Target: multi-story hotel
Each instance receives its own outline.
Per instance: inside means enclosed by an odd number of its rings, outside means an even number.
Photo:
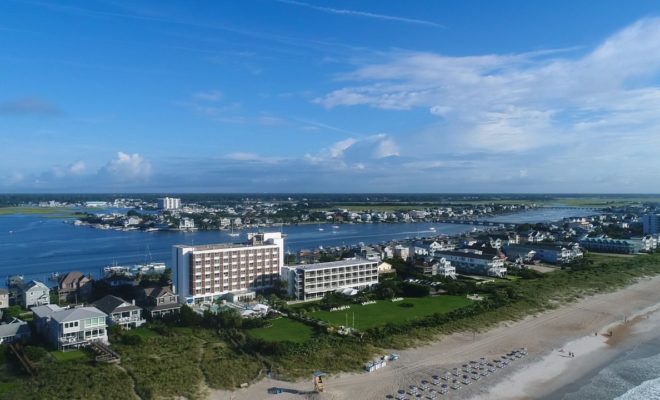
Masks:
[[[303,265],[285,266],[282,270],[282,279],[288,281],[288,287],[289,295],[295,297],[299,300],[311,300],[323,298],[326,293],[348,289],[362,289],[378,283],[378,262],[360,258],[354,258],[340,261]]]
[[[194,246],[178,245],[173,247],[172,255],[173,259],[173,283],[179,295],[180,302],[189,304],[215,300],[219,297],[231,292],[250,290],[257,290],[273,286],[279,281],[280,272],[284,259],[284,240],[280,232],[274,233],[256,233],[248,235],[248,243],[240,244],[217,244]]]

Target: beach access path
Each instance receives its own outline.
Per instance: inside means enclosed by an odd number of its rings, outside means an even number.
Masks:
[[[286,382],[264,379],[247,388],[234,391],[210,391],[209,398],[244,400],[277,398],[282,399],[302,399],[306,398],[340,400],[386,399],[388,395],[394,395],[398,389],[405,389],[412,385],[418,385],[422,379],[429,379],[431,375],[441,375],[445,371],[481,357],[492,359],[518,348],[527,347],[529,356],[457,392],[451,391],[441,398],[453,399],[486,398],[517,398],[521,399],[541,397],[541,392],[528,393],[530,383],[536,387],[543,387],[543,375],[521,376],[518,383],[509,380],[521,371],[538,363],[548,362],[544,358],[553,353],[560,353],[560,360],[566,358],[561,350],[568,344],[591,335],[601,343],[606,342],[602,335],[608,333],[615,324],[634,317],[642,311],[648,313],[650,309],[660,304],[660,275],[652,278],[642,278],[637,283],[613,292],[591,296],[549,311],[529,316],[519,321],[502,323],[496,327],[481,333],[466,332],[443,336],[433,343],[397,352],[400,356],[399,360],[388,363],[386,367],[371,373],[347,373],[326,377],[326,392],[319,394],[299,394],[312,391],[312,378],[294,382]],[[581,353],[597,349],[600,344],[592,341],[571,347],[579,359]],[[565,371],[567,365],[551,364],[557,370],[546,372],[546,381]],[[300,393],[266,394],[269,387],[285,388]],[[555,389],[547,386],[546,391]]]

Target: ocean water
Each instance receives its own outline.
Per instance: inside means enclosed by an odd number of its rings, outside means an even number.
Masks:
[[[611,361],[596,373],[581,380],[557,393],[547,397],[549,399],[574,400],[605,400],[609,399],[624,400],[660,400],[660,337],[657,336],[649,340],[635,345]]]

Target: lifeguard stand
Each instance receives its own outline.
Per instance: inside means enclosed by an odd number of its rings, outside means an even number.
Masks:
[[[313,372],[314,387],[314,391],[318,393],[320,393],[324,391],[324,384],[323,379],[326,375],[326,374],[320,371]]]

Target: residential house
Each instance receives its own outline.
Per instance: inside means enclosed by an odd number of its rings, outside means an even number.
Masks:
[[[504,251],[509,259],[516,259],[520,257],[525,261],[539,260],[539,261],[551,264],[566,264],[578,258],[583,256],[578,244],[574,244],[570,246],[547,244],[539,244],[517,245],[512,244],[504,246]]]
[[[37,332],[45,338],[55,347],[60,350],[66,350],[84,347],[96,340],[108,345],[107,331],[106,314],[95,307],[83,307],[83,306],[63,308],[57,305],[44,305],[35,307],[32,309],[34,316],[34,321]]]
[[[135,301],[130,303],[118,297],[111,295],[107,295],[93,303],[94,306],[108,315],[107,322],[108,325],[118,325],[125,329],[137,328],[147,321],[142,316],[142,309],[135,305]]]
[[[34,306],[38,306],[50,304],[50,289],[46,285],[41,282],[32,280],[27,283],[20,288],[19,296],[21,300],[21,305],[26,309]]]
[[[174,313],[178,313],[181,306],[178,301],[178,295],[174,293],[170,287],[166,286],[162,287],[157,287],[139,288],[137,292],[137,298],[138,304],[144,308],[150,318],[156,318]]]
[[[0,288],[0,316],[1,314],[1,310],[9,307],[9,293],[8,289]]]
[[[377,261],[377,262],[381,260],[379,252],[378,252],[373,248],[369,246],[362,246],[360,250],[360,255],[364,258],[371,261]]]
[[[0,344],[12,343],[18,341],[28,340],[31,334],[31,330],[27,322],[14,318],[11,322],[0,324]]]
[[[90,296],[92,289],[92,279],[79,271],[73,271],[64,275],[59,279],[58,286],[58,293],[60,301],[77,302],[86,299]]]
[[[415,265],[415,268],[421,273],[427,276],[438,276],[455,279],[456,277],[456,270],[446,258],[435,259],[430,257],[420,263]]]
[[[581,239],[579,243],[585,249],[596,252],[616,253],[627,254],[635,254],[641,251],[649,251],[650,246],[652,245],[649,241],[630,239],[612,239],[603,237],[597,238],[592,238],[586,237]]]
[[[410,248],[406,246],[398,245],[397,244],[394,248],[394,256],[405,260],[409,259],[410,255]]]
[[[475,251],[462,250],[460,251],[451,251],[437,252],[433,255],[437,259],[445,259],[451,263],[455,268],[457,272],[464,274],[474,274],[501,277],[506,276],[507,270],[504,264],[505,259],[497,255],[479,253]]]

